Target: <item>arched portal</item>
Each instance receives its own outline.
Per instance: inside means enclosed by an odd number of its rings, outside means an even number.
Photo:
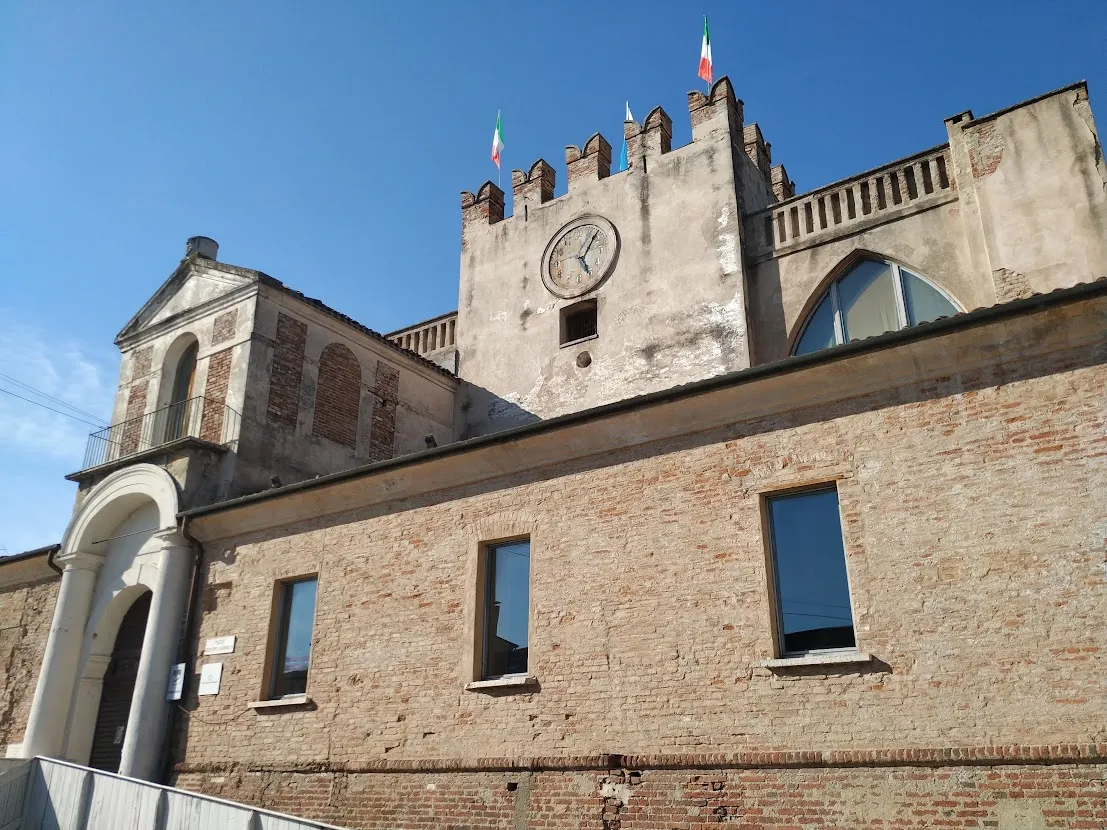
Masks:
[[[145,591],[133,603],[121,621],[104,675],[88,763],[90,767],[114,773],[119,771],[127,723],[132,703],[152,596],[149,591]]]
[[[150,778],[157,774],[168,709],[165,692],[171,666],[177,659],[178,641],[187,601],[193,550],[177,528],[178,486],[165,470],[149,464],[136,464],[111,474],[87,494],[72,518],[55,561],[63,567],[62,580],[21,752],[24,758],[38,755],[90,762],[131,777]],[[124,709],[127,715],[119,747],[114,744]],[[137,666],[124,666],[137,652]],[[133,683],[125,674],[134,671]]]

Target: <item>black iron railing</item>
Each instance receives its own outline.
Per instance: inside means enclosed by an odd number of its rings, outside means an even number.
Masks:
[[[124,421],[90,434],[82,469],[87,469],[157,447],[185,437],[194,437],[217,444],[228,444],[237,436],[240,415],[224,403],[202,397],[195,398],[168,405],[140,417]]]

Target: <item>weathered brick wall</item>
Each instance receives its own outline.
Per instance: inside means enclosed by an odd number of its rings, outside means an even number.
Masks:
[[[369,458],[374,461],[390,459],[395,453],[396,413],[399,394],[399,371],[383,361],[378,361],[375,376],[375,386],[376,398],[372,414],[369,445]]]
[[[0,753],[5,744],[21,742],[31,705],[46,644],[60,581],[52,581],[0,591]]]
[[[351,448],[356,446],[358,420],[361,394],[361,368],[357,358],[348,347],[340,343],[331,343],[323,349],[319,359],[313,421],[313,433]]]
[[[212,332],[212,345],[214,346],[232,339],[236,332],[238,317],[238,309],[236,308],[220,314],[214,318]]]
[[[267,412],[268,419],[289,428],[295,428],[299,409],[299,398],[308,325],[283,313],[278,317],[271,370]]]
[[[1107,439],[1104,434],[1107,346],[1087,349],[736,424],[731,427],[435,494],[211,546],[205,581],[225,586],[226,598],[202,613],[200,638],[238,634],[238,651],[226,657],[221,694],[186,702],[195,712],[180,760],[190,764],[345,764],[376,760],[581,754],[845,749],[1085,743],[1105,739],[1104,500],[1107,484]],[[772,654],[772,617],[760,505],[762,493],[830,479],[838,481],[858,646],[877,658],[868,666],[827,666],[777,673],[759,664]],[[491,695],[463,691],[475,574],[472,552],[479,539],[501,538],[505,525],[532,532],[531,668],[539,690]],[[317,571],[320,582],[308,707],[264,714],[245,708],[260,695],[274,580]]]
[[[435,828],[585,830],[693,830],[728,824],[742,828],[923,828],[946,827],[1028,830],[1035,828],[1102,828],[1107,820],[1107,765],[1038,765],[918,767],[802,768],[581,769],[503,772],[258,772],[178,775],[175,783],[186,788],[353,828]]]
[[[208,362],[200,435],[202,439],[216,443],[223,443],[224,431],[225,407],[233,355],[233,348],[228,348],[211,355]]]
[[[144,380],[132,384],[128,392],[125,422],[120,433],[121,454],[126,455],[134,452],[139,449],[143,438],[143,423],[140,417],[145,414],[148,389],[148,381]]]

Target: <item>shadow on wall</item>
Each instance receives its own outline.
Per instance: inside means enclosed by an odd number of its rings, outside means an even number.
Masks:
[[[499,396],[482,387],[463,380],[458,390],[455,419],[458,426],[458,441],[536,422],[541,420],[538,416],[515,403]]]
[[[748,344],[751,367],[788,356],[787,348],[788,334],[783,304],[779,263],[775,259],[771,259],[751,269],[754,284],[748,288],[750,295],[749,311],[750,317]],[[765,344],[777,344],[774,349]]]

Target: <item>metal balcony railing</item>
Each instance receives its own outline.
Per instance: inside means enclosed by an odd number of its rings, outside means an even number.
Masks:
[[[188,400],[170,404],[140,417],[117,423],[99,431],[90,433],[82,469],[87,469],[145,451],[185,437],[193,437],[216,444],[228,444],[238,433],[240,414],[222,402],[200,397],[195,397]]]

